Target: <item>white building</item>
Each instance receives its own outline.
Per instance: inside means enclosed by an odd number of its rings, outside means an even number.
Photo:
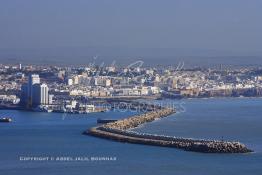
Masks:
[[[35,84],[33,87],[32,101],[32,105],[34,106],[41,105],[48,105],[49,103],[49,98],[48,89],[49,91],[47,84]]]
[[[41,90],[40,93],[41,99],[40,100],[40,104],[44,104],[45,105],[49,104],[49,94],[48,93],[49,89],[47,85],[48,84],[41,84],[40,86]]]
[[[68,80],[67,78],[67,85],[71,86],[72,84],[73,86],[73,81],[70,77]]]

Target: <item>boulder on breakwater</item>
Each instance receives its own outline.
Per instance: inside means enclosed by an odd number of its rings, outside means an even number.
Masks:
[[[151,122],[157,119],[165,117],[169,115],[170,115],[175,112],[173,109],[166,108],[164,109],[158,110],[149,112],[139,115],[128,118],[107,124],[102,127],[109,128],[111,128],[125,130],[134,128],[144,123],[146,123]]]

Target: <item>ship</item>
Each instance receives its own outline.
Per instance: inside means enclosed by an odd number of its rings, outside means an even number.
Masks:
[[[6,122],[4,123],[12,122],[12,119],[11,118],[3,117],[5,118],[0,118],[0,122]]]

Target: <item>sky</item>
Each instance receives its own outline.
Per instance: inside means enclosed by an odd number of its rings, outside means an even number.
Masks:
[[[192,56],[207,53],[208,56],[233,55],[246,56],[250,55],[255,56],[262,56],[262,47],[262,0],[164,0],[0,0],[0,56],[27,56],[28,52],[37,50],[53,52],[57,49],[63,52],[61,48],[82,48],[81,52],[87,48],[99,48],[103,55],[109,54],[105,49],[113,48],[109,53],[114,52],[116,56],[118,50],[130,49],[134,52],[137,51],[132,49],[147,49],[147,51],[140,52],[142,56],[151,50],[159,49],[168,55],[187,55]],[[128,56],[129,52],[127,51],[122,54]],[[91,50],[92,54],[97,51]],[[169,53],[173,48],[175,51]],[[20,50],[27,50],[23,52]]]

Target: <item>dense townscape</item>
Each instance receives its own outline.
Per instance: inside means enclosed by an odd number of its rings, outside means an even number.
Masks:
[[[230,97],[250,97],[262,95],[262,68],[243,68],[227,69],[219,68],[213,69],[196,68],[186,69],[182,67],[163,67],[159,66],[153,67],[129,66],[127,67],[91,65],[79,67],[37,66],[38,65],[24,65],[20,64],[14,65],[6,65],[0,64],[0,99],[1,105],[16,105],[26,109],[31,109],[59,111],[77,111],[88,112],[96,110],[94,105],[90,104],[88,99],[117,98],[179,98],[210,97],[221,97],[225,96]]]

